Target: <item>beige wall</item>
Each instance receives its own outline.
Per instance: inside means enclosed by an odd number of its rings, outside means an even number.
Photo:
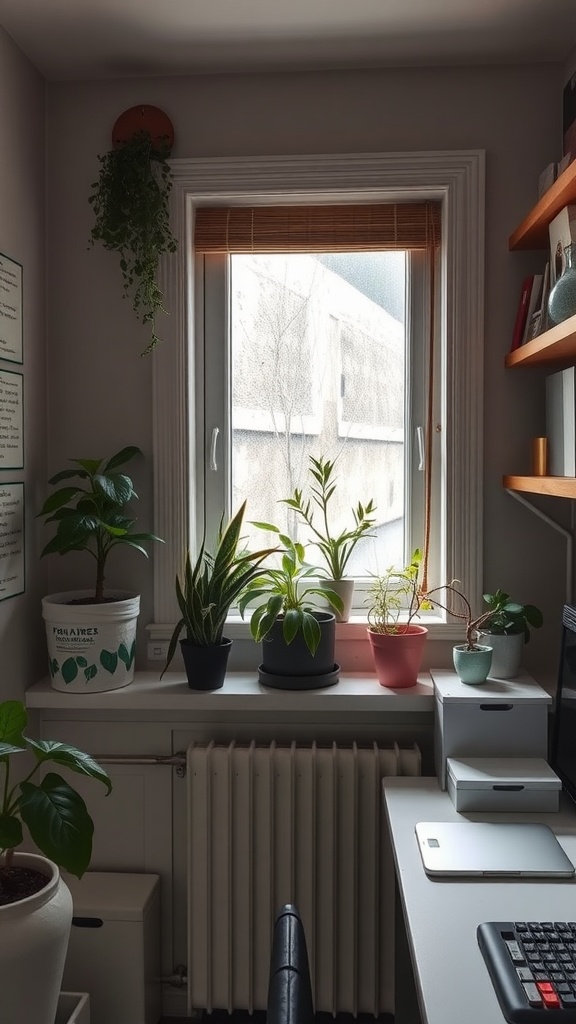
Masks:
[[[565,548],[562,538],[501,490],[503,472],[529,472],[530,437],[544,431],[543,378],[541,371],[504,372],[503,360],[508,348],[523,273],[542,269],[542,254],[508,254],[507,236],[535,200],[538,175],[546,164],[560,156],[562,67],[558,64],[507,68],[405,69],[360,72],[218,76],[49,85],[47,116],[48,160],[49,428],[49,469],[54,472],[70,456],[100,455],[130,442],[142,446],[148,461],[135,471],[142,496],[140,515],[143,528],[151,524],[151,359],[140,359],[143,335],[122,295],[116,258],[99,247],[89,251],[87,246],[92,220],[87,198],[98,171],[97,154],[108,149],[112,125],[123,109],[140,102],[158,105],[170,115],[176,129],[173,157],[462,149],[485,149],[487,157],[486,198],[486,368],[484,506],[485,519],[484,584],[487,590],[501,585],[519,599],[542,605],[548,622],[528,648],[527,666],[555,678],[561,606],[564,600]],[[141,588],[143,597],[142,625],[151,619],[151,565],[131,551],[111,565],[110,582]],[[52,589],[83,583],[80,556],[49,565]],[[547,512],[560,518],[567,516],[567,505],[551,500]],[[153,358],[163,359],[161,348]]]
[[[45,118],[43,81],[0,27],[0,251],[23,265],[24,365],[0,363],[1,368],[24,372],[24,431],[25,447],[24,470],[0,472],[0,483],[24,480],[26,505],[25,528],[26,593],[0,603],[0,699],[17,699],[45,670],[45,648],[39,601],[46,590],[46,563],[39,563],[41,535],[34,517],[41,499],[41,489],[46,476],[46,441],[47,429],[44,275],[45,271],[44,188],[44,150]]]

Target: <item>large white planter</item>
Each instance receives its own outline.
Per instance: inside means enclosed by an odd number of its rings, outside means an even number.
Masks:
[[[40,892],[19,902],[0,907],[0,1019],[3,1024],[54,1024],[58,1003],[72,919],[73,903],[69,889],[61,878],[58,867],[45,857],[32,854],[15,853],[14,864],[39,870],[49,877],[49,882]]]
[[[480,641],[491,646],[493,650],[492,662],[490,672],[492,677],[504,679],[514,678],[519,674],[524,642],[524,633],[502,635],[481,632]]]
[[[74,599],[91,596],[91,591],[71,591],[50,595],[42,599],[42,611],[46,626],[50,677],[53,688],[64,692],[87,693],[101,692],[125,686],[132,681],[134,674],[137,617],[139,612],[139,596],[116,591],[117,600],[101,604],[70,604]]]

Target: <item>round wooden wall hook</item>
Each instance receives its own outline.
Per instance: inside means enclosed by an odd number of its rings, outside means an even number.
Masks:
[[[161,141],[171,151],[174,141],[174,129],[171,121],[167,114],[155,106],[141,104],[125,110],[115,122],[112,132],[112,143],[115,148],[141,131],[149,132],[153,142]]]

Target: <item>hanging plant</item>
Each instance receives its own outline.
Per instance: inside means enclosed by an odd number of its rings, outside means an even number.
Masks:
[[[156,319],[158,312],[165,312],[163,294],[156,281],[160,257],[177,249],[177,243],[169,227],[169,196],[172,184],[171,169],[167,161],[170,153],[170,139],[166,136],[152,136],[148,130],[141,130],[117,142],[113,149],[98,158],[101,165],[99,179],[92,185],[93,193],[88,199],[95,213],[95,223],[91,233],[91,244],[101,242],[105,248],[119,253],[125,298],[131,298],[133,308],[139,320],[151,329],[150,342],[142,354],[151,352],[160,340],[156,332]]]

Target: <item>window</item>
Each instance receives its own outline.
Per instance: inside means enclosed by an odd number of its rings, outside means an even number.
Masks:
[[[195,323],[205,330],[211,307],[221,310],[219,330],[226,332],[226,314],[217,293],[230,296],[229,282],[256,271],[254,260],[247,259],[228,275],[227,260],[215,257],[214,276],[207,274],[201,291],[187,288],[191,273],[192,229],[195,209],[217,205],[314,201],[343,203],[433,199],[443,203],[443,238],[441,256],[442,293],[439,304],[442,344],[438,347],[446,385],[433,428],[443,467],[437,481],[439,519],[442,524],[442,541],[437,547],[439,575],[457,575],[472,595],[479,593],[481,546],[481,437],[482,369],[483,153],[455,153],[247,159],[212,161],[173,161],[175,184],[173,191],[174,227],[182,242],[177,255],[165,260],[163,283],[171,315],[166,343],[155,362],[155,462],[156,528],[167,540],[155,563],[155,623],[151,629],[152,639],[163,638],[162,624],[175,620],[173,581],[189,536],[199,523],[197,495],[186,486],[187,479],[207,480],[211,456],[218,456],[218,438],[214,453],[214,427],[223,428],[210,413],[217,403],[211,387],[231,387],[224,375],[204,392],[202,359],[193,369],[186,359],[185,341]],[[337,435],[353,441],[367,441],[366,433],[391,429],[392,424],[375,424],[371,406],[350,401],[359,371],[347,322],[339,322],[338,361],[344,381],[334,417]],[[271,394],[266,408],[250,399],[251,385],[248,380],[238,384],[237,404],[230,408],[231,428],[268,435],[272,419],[283,413]],[[299,435],[322,428],[321,386],[311,352],[298,399]],[[418,288],[418,267],[406,257],[410,326]],[[394,505],[404,481],[393,476],[386,481],[385,504]],[[271,273],[268,262],[268,292],[283,295],[278,283],[285,271]],[[206,433],[196,430],[198,408],[205,401]],[[328,258],[315,261],[323,274],[339,274]],[[449,625],[437,627],[448,640],[455,634]],[[409,459],[403,459],[404,471],[413,472]],[[230,492],[233,486],[232,475],[224,474]],[[372,343],[369,335],[360,342],[368,349]],[[414,425],[420,417],[412,412],[408,418]],[[409,389],[404,389],[411,403],[416,400]],[[311,344],[305,330],[301,344]],[[242,363],[242,341],[236,358]]]

